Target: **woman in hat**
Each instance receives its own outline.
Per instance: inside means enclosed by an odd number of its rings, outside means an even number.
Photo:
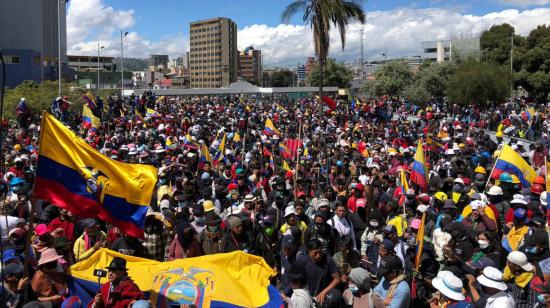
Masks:
[[[143,293],[128,275],[126,265],[126,260],[115,256],[108,266],[108,282],[102,285],[100,291],[88,305],[88,308],[125,308],[130,306],[134,302],[143,298]]]
[[[463,282],[451,272],[447,271],[440,271],[436,277],[432,281],[433,287],[439,292],[439,296],[436,294],[429,302],[431,308],[447,307],[448,308],[464,308],[475,307],[466,301],[465,300],[465,296],[463,292]]]
[[[62,302],[68,291],[68,289],[62,267],[58,264],[58,260],[62,258],[62,256],[58,255],[54,248],[48,248],[41,253],[41,256],[38,262],[38,271],[36,271],[32,279],[31,284],[32,290],[36,293],[39,302],[49,302],[54,305]]]

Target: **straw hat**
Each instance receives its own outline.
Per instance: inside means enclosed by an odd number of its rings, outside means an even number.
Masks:
[[[38,262],[38,266],[40,266],[47,263],[59,260],[63,256],[58,255],[55,249],[53,248],[48,248],[41,253],[41,256]]]

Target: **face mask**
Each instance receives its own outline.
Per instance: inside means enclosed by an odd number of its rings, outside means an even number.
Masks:
[[[453,188],[453,192],[459,193],[463,191],[463,189],[461,185],[454,185]]]
[[[205,223],[206,219],[205,217],[195,217],[195,220],[197,224],[203,225]]]
[[[353,295],[357,295],[359,293],[359,289],[356,285],[352,284],[349,285],[349,290],[351,291]]]
[[[272,227],[269,227],[265,228],[265,233],[269,236],[273,235],[274,231],[274,228]]]
[[[212,232],[216,232],[217,231],[219,227],[217,225],[215,226],[207,226],[208,231]]]
[[[166,182],[166,180],[164,179],[159,179],[159,185],[161,185],[161,186],[165,184]]]
[[[538,250],[536,246],[530,246],[525,249],[526,253],[531,254],[533,255],[538,253]]]
[[[482,240],[478,240],[479,247],[482,249],[486,249],[488,247],[490,243],[487,241]]]
[[[377,228],[379,225],[378,221],[374,220],[372,220],[369,222],[370,226],[371,226],[375,228]]]
[[[543,304],[545,303],[545,299],[543,294],[537,294],[536,297],[537,302]]]

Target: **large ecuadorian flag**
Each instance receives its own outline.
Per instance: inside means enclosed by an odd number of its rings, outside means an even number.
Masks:
[[[44,113],[41,126],[40,147],[37,168],[34,197],[49,201],[64,208],[81,217],[98,218],[118,227],[124,232],[135,237],[142,238],[145,216],[152,197],[154,187],[157,180],[157,169],[152,166],[136,164],[126,164],[111,159],[100,153],[78,137],[50,114]]]
[[[94,269],[106,269],[113,257],[120,257],[126,259],[129,276],[153,303],[154,307],[160,308],[181,307],[181,305],[194,305],[198,307],[260,307],[279,308],[284,306],[276,287],[270,285],[269,278],[276,274],[273,270],[262,258],[239,251],[231,253],[223,253],[192,258],[180,259],[168,262],[162,262],[125,255],[103,248],[96,252],[89,258],[71,266],[70,271],[69,286],[72,296],[78,296],[85,307],[93,298],[98,291],[97,277],[93,276]],[[106,283],[107,279],[103,278],[100,283]]]

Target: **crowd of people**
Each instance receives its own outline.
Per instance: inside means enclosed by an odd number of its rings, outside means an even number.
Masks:
[[[67,282],[70,265],[85,260],[103,247],[123,254],[161,261],[195,257],[239,250],[262,257],[278,274],[270,280],[289,307],[550,307],[550,255],[547,224],[546,161],[550,144],[548,106],[534,106],[519,97],[487,110],[474,106],[462,107],[434,101],[420,107],[389,98],[340,100],[333,110],[315,98],[296,99],[221,97],[169,98],[147,93],[124,100],[98,97],[92,111],[102,121],[98,127],[85,128],[76,106],[59,97],[52,104],[52,113],[98,151],[112,159],[128,163],[151,164],[158,168],[158,181],[144,224],[144,238],[134,238],[120,229],[93,218],[77,217],[65,208],[32,197],[35,173],[40,144],[40,115],[32,114],[23,98],[17,110],[18,121],[3,123],[1,182],[2,302],[5,307],[149,307],[146,296],[127,274],[125,260],[117,257],[110,263],[108,281],[90,303],[84,303],[70,294]],[[537,142],[507,141],[539,174],[529,185],[523,185],[517,174],[504,172],[495,177],[492,170],[504,137],[513,135]],[[426,188],[415,184],[410,178],[418,141],[423,142],[428,180]]]

